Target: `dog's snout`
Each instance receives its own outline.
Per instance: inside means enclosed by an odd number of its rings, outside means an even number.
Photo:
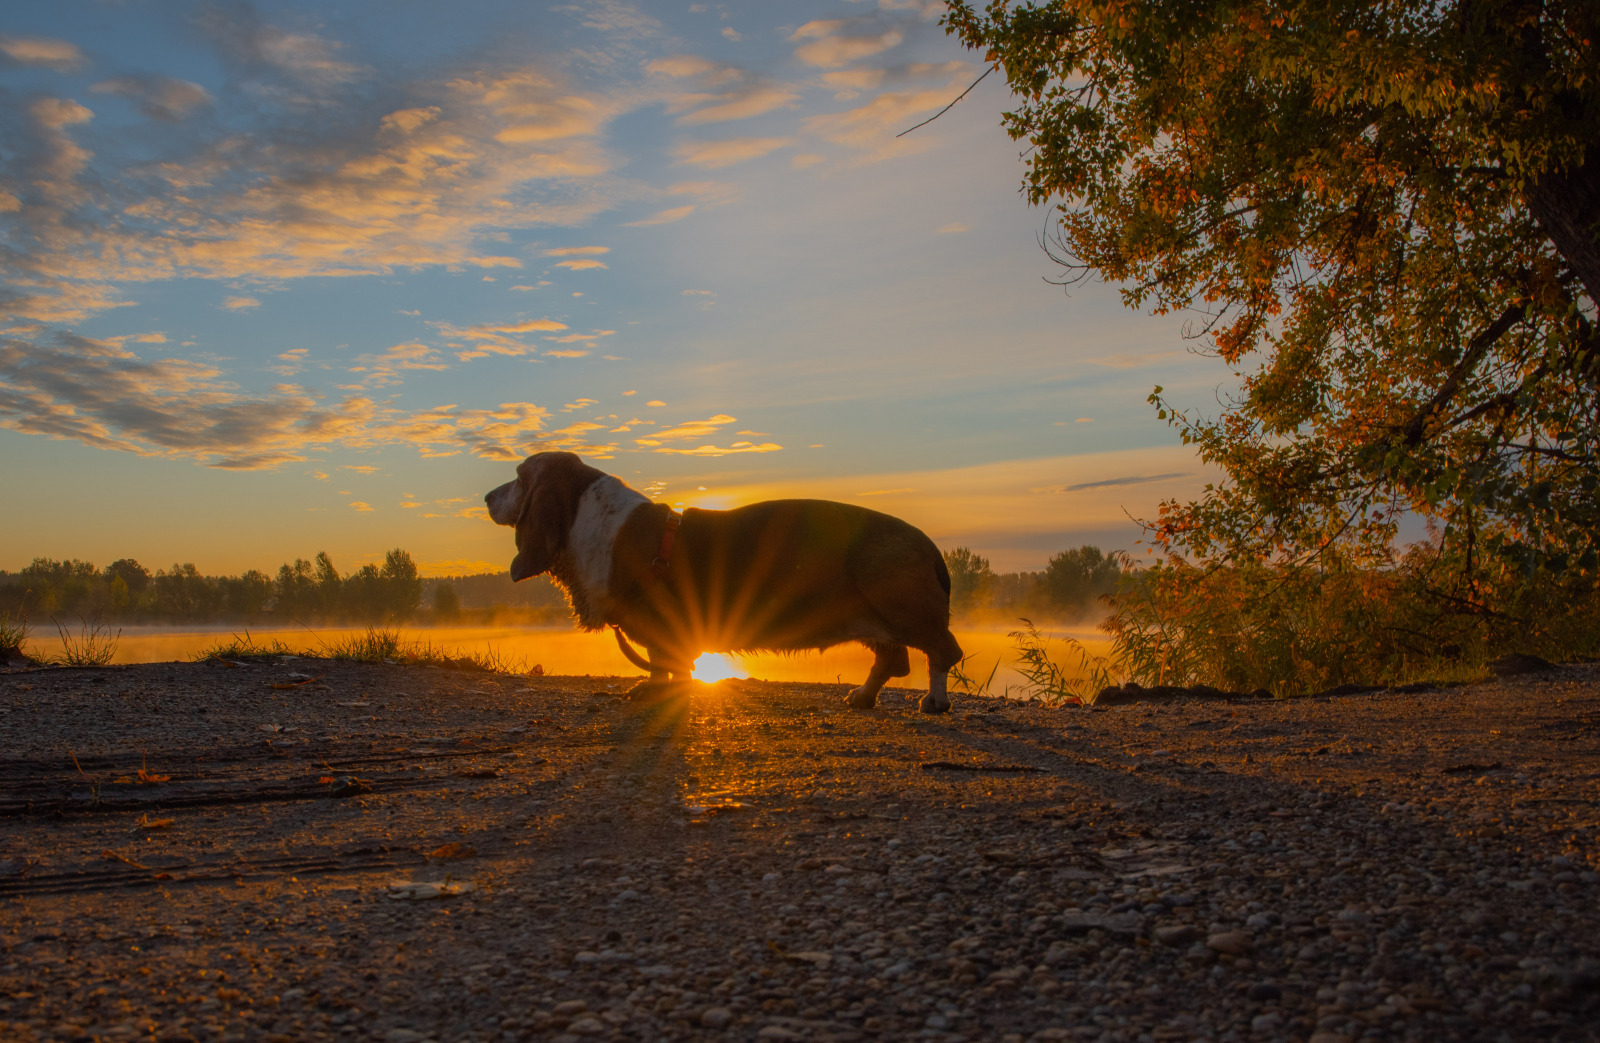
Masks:
[[[510,526],[516,524],[522,500],[519,480],[514,480],[494,489],[485,495],[485,502],[491,518],[497,524]]]

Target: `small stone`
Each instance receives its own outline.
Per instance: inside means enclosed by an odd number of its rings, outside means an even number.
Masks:
[[[607,1032],[607,1027],[600,1019],[590,1016],[586,1016],[576,1020],[567,1026],[566,1032],[578,1036],[597,1036]]]
[[[1156,941],[1165,946],[1176,948],[1188,945],[1199,939],[1200,931],[1194,926],[1188,924],[1158,927],[1155,932]]]
[[[569,1018],[588,1011],[588,1004],[582,1000],[568,1000],[557,1004],[551,1012],[556,1016]]]
[[[948,1018],[942,1014],[938,1013],[934,1013],[927,1016],[924,1022],[926,1028],[942,1031],[949,1028],[950,1022]]]
[[[416,1043],[423,1038],[421,1033],[411,1029],[403,1028],[396,1028],[388,1031],[384,1037],[387,1043]]]
[[[1210,935],[1206,940],[1206,947],[1220,954],[1236,956],[1244,956],[1252,950],[1253,943],[1250,935],[1242,931],[1228,931]]]
[[[1264,981],[1252,984],[1249,989],[1248,995],[1251,1000],[1259,1002],[1266,1002],[1280,999],[1282,994],[1280,987],[1273,983]]]
[[[1317,1031],[1310,1036],[1307,1043],[1350,1043],[1349,1037],[1343,1034],[1329,1031]]]
[[[733,1016],[730,1010],[720,1007],[710,1007],[702,1013],[699,1020],[701,1025],[705,1027],[720,1029],[729,1024]]]
[[[797,1033],[778,1025],[767,1025],[758,1031],[757,1039],[790,1040],[798,1040],[804,1038]]]
[[[1278,1012],[1274,1011],[1254,1017],[1251,1022],[1251,1028],[1253,1032],[1265,1034],[1270,1033],[1277,1029],[1283,1020]]]

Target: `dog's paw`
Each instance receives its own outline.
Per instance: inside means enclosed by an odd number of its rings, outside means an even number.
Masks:
[[[937,699],[931,694],[923,697],[919,703],[919,708],[922,713],[929,714],[942,714],[948,712],[950,705],[948,698]]]
[[[625,696],[628,701],[644,703],[661,701],[678,694],[686,688],[685,683],[674,681],[644,680],[629,689]]]
[[[849,706],[856,709],[870,709],[876,706],[877,698],[877,692],[869,691],[863,686],[852,689],[847,697],[846,701]]]

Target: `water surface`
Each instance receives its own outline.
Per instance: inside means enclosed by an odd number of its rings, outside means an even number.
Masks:
[[[422,642],[452,654],[491,651],[503,662],[521,671],[539,665],[547,674],[632,676],[641,673],[621,655],[610,632],[587,633],[564,626],[507,626],[399,627],[402,640]],[[704,656],[697,662],[696,676],[711,681],[727,677],[750,677],[778,681],[861,683],[870,667],[873,655],[861,645],[847,644],[822,652]],[[200,627],[122,626],[113,663],[139,663],[187,660],[246,631],[234,625]],[[1004,629],[957,629],[954,634],[969,657],[965,670],[981,682],[995,669],[992,692],[1020,691],[1026,681],[1015,669],[1014,642]],[[363,627],[287,627],[249,630],[249,638],[263,645],[278,641],[298,650],[315,651],[363,633]],[[1109,648],[1105,634],[1088,627],[1045,630],[1054,659],[1066,666],[1077,661],[1058,640],[1067,636],[1081,642],[1091,653],[1104,655]],[[36,656],[60,653],[61,642],[53,630],[35,629],[28,646]],[[927,683],[926,657],[911,653],[912,676],[890,682],[896,686],[925,687]]]

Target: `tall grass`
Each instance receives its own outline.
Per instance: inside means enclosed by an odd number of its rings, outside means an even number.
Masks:
[[[1176,558],[1127,575],[1112,601],[1115,612],[1102,627],[1112,636],[1113,658],[1131,679],[1145,685],[1207,685],[1238,691],[1265,689],[1281,699],[1349,683],[1394,685],[1418,681],[1464,680],[1482,675],[1484,662],[1507,652],[1530,652],[1559,662],[1600,653],[1600,597],[1582,576],[1522,575],[1510,572],[1491,577],[1454,575],[1434,559],[1413,555],[1385,568],[1286,566],[1251,563],[1223,567],[1195,565]]]
[[[8,613],[0,613],[0,662],[25,656],[24,649],[29,636],[30,628],[25,617],[19,615],[14,620]]]
[[[43,660],[51,665],[82,667],[101,667],[109,664],[114,657],[121,634],[120,628],[113,633],[108,625],[81,619],[76,636],[58,621],[52,620],[57,629],[63,652]]]
[[[1117,682],[1120,670],[1112,660],[1091,654],[1078,640],[1066,637],[1059,639],[1073,665],[1065,668],[1051,656],[1046,636],[1028,618],[1022,618],[1023,629],[1008,634],[1014,640],[1017,657],[1015,668],[1027,683],[1019,691],[1026,698],[1035,698],[1049,705],[1092,703],[1100,690]]]
[[[498,673],[523,673],[526,665],[513,660],[491,645],[480,651],[451,650],[424,640],[405,640],[398,629],[368,626],[363,632],[330,639],[319,639],[314,647],[293,647],[277,639],[265,644],[256,641],[246,632],[201,650],[192,657],[195,661],[217,660],[238,661],[288,656],[335,661],[433,666]]]

